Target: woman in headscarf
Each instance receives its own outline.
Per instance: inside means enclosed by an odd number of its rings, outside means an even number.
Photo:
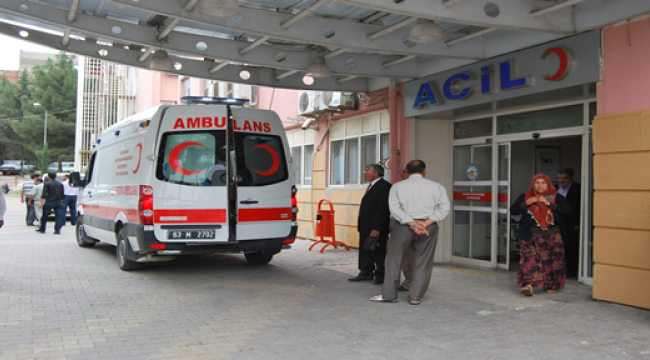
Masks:
[[[511,215],[522,215],[519,225],[519,238],[521,242],[520,265],[517,276],[518,284],[521,288],[520,293],[531,297],[535,286],[551,294],[557,290],[564,289],[566,273],[564,242],[564,231],[563,216],[571,214],[571,207],[565,198],[557,193],[548,176],[543,174],[533,176],[531,187],[525,194],[520,195],[510,208]]]

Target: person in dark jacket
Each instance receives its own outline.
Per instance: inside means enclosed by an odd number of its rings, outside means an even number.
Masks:
[[[360,271],[359,275],[348,279],[351,281],[373,280],[373,284],[382,284],[384,280],[384,262],[386,254],[386,246],[388,237],[390,220],[390,214],[388,206],[388,198],[391,186],[389,182],[383,179],[384,171],[383,167],[374,164],[366,166],[364,173],[364,180],[370,183],[362,200],[359,211],[358,226],[358,230],[360,235],[359,244],[359,262],[358,267]],[[379,248],[374,251],[369,251],[364,249],[365,240],[369,237],[379,237]]]
[[[581,188],[580,184],[574,181],[574,171],[570,168],[564,168],[559,171],[558,176],[558,181],[557,192],[565,197],[571,206],[572,213],[565,218],[565,225],[567,236],[565,240],[565,256],[567,271],[567,276],[574,277],[578,274],[579,252],[580,244],[579,245],[581,197]]]
[[[566,274],[564,239],[566,235],[564,231],[564,217],[571,215],[571,207],[564,197],[557,193],[548,176],[543,174],[533,176],[531,187],[525,194],[520,195],[510,208],[511,215],[522,215],[519,226],[519,238],[521,242],[520,265],[517,275],[517,282],[521,288],[520,292],[527,296],[532,296],[534,288],[537,287],[551,294],[557,290],[564,289]]]
[[[43,193],[39,206],[43,209],[42,216],[39,222],[39,227],[35,232],[45,233],[48,215],[51,210],[54,210],[55,216],[55,228],[54,235],[60,235],[61,228],[65,221],[65,209],[63,205],[64,195],[64,189],[62,184],[56,180],[57,174],[51,171],[48,175],[48,180],[44,184]]]

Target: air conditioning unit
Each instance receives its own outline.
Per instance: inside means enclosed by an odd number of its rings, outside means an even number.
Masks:
[[[319,110],[323,111],[328,109],[334,92],[328,91],[321,91],[316,94],[316,106]]]
[[[313,116],[315,111],[316,111],[315,104],[316,93],[313,91],[302,91],[299,93],[298,110],[298,115],[303,116]]]
[[[356,98],[355,93],[349,92],[322,92],[323,95],[321,100],[326,104],[323,108],[332,110],[349,109],[356,109]]]

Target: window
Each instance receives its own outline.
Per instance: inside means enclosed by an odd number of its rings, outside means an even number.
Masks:
[[[168,133],[164,134],[161,142],[156,174],[159,180],[190,186],[226,186],[226,146],[225,131],[218,131],[184,132]]]
[[[342,140],[338,141],[332,141],[330,148],[330,185],[343,185],[344,166],[343,151],[343,141]]]
[[[235,133],[235,139],[237,160],[237,175],[242,179],[237,186],[264,186],[273,184],[287,180],[289,176],[289,171],[287,167],[282,140],[279,136],[242,133]]]
[[[302,177],[303,160],[302,153],[302,146],[296,146],[291,148],[293,161],[294,179],[296,184],[300,184]]]
[[[349,139],[345,141],[345,184],[354,184],[359,183],[359,176],[362,171],[359,165],[359,139]]]
[[[304,176],[302,184],[305,185],[312,185],[312,165],[314,150],[314,145],[304,145]]]
[[[330,148],[330,185],[357,184],[363,183],[363,172],[366,166],[370,164],[379,164],[384,165],[384,160],[388,160],[390,147],[389,140],[389,133],[376,135],[369,135],[342,140],[332,141]],[[384,175],[385,180],[391,178],[387,169]],[[376,151],[379,147],[380,151]]]

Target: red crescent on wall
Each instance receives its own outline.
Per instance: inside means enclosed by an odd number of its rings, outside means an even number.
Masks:
[[[132,171],[133,174],[136,174],[139,170],[140,165],[141,161],[142,150],[143,148],[142,143],[138,143],[136,146],[139,150],[138,160],[136,168],[133,170]]]
[[[546,59],[551,53],[555,53],[559,57],[560,65],[557,71],[554,75],[550,77],[544,76],[545,80],[552,81],[560,80],[564,78],[568,75],[570,56],[567,50],[559,47],[553,47],[546,50],[543,54],[541,59]]]
[[[179,160],[179,156],[182,150],[190,146],[197,146],[206,147],[202,144],[197,142],[185,142],[180,144],[173,148],[169,155],[169,162],[172,169],[181,174],[186,175],[194,175],[199,173],[205,170],[206,168],[194,171],[189,170],[185,168],[180,164]]]
[[[263,172],[253,169],[254,172],[260,175],[264,176],[268,176],[274,174],[279,168],[280,164],[280,160],[279,155],[276,150],[271,147],[272,146],[260,144],[253,147],[252,149],[259,148],[265,149],[265,150],[269,152],[272,157],[273,161],[273,162],[269,170]]]

